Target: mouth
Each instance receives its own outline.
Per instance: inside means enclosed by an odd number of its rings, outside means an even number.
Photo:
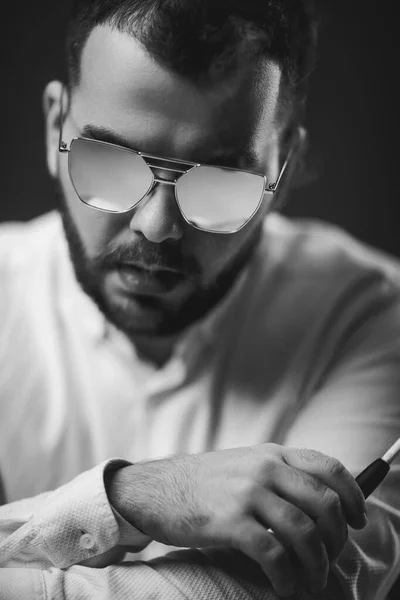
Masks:
[[[164,273],[172,273],[183,277],[185,275],[181,271],[168,267],[163,267],[156,265],[147,265],[143,263],[135,262],[125,262],[119,264],[119,268],[130,268],[134,269],[148,273],[158,275]]]
[[[185,277],[183,273],[179,271],[163,267],[142,265],[142,263],[120,263],[117,268],[119,278],[124,287],[125,291],[142,295],[162,295],[172,290],[184,281]]]

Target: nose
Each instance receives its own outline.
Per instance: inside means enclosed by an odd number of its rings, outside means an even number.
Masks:
[[[182,237],[184,221],[176,202],[175,197],[175,186],[161,183],[156,183],[151,191],[139,204],[134,210],[130,223],[130,229],[135,232],[143,234],[150,241],[156,243],[161,243],[168,240],[178,240]]]

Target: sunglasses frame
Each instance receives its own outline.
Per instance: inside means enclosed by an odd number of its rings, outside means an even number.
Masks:
[[[270,203],[278,188],[280,182],[289,163],[294,149],[294,144],[291,148],[278,176],[276,183],[269,183],[266,176],[253,171],[189,161],[168,157],[162,157],[141,152],[127,147],[112,143],[85,137],[74,137],[71,141],[69,147],[67,143],[63,141],[63,135],[64,115],[63,108],[62,95],[61,93],[60,104],[60,116],[59,145],[58,149],[60,153],[68,153],[68,171],[70,180],[77,195],[81,202],[93,209],[111,214],[124,214],[133,210],[151,191],[156,183],[175,186],[175,199],[180,213],[187,224],[200,231],[217,234],[231,234],[239,231],[246,226],[259,210],[263,202],[265,194],[269,194],[271,197]],[[197,226],[187,219],[180,205],[177,190],[177,186],[181,177],[190,172],[191,169],[202,167],[214,168],[238,172],[242,172],[260,177],[264,180],[264,188],[255,210],[241,226],[235,229],[227,231],[221,231],[204,228]],[[80,140],[92,143],[104,145],[135,154],[140,156],[149,168],[152,175],[152,181],[146,193],[134,204],[127,209],[119,211],[115,211],[94,206],[82,199],[76,188],[71,171],[71,162],[70,157],[74,142]],[[155,176],[153,169],[159,169],[165,171],[169,171],[180,174],[173,180],[166,180]],[[189,167],[188,169],[176,168],[150,164],[149,160],[171,163]]]

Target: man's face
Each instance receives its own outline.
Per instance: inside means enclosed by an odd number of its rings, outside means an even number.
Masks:
[[[57,116],[59,108],[55,92],[61,88],[54,83],[47,87],[48,100],[48,164],[60,194],[63,219],[76,273],[82,286],[94,299],[109,319],[129,334],[168,334],[177,332],[207,310],[226,290],[251,254],[257,242],[265,207],[239,232],[227,235],[206,233],[195,229],[185,222],[176,204],[173,186],[160,184],[132,210],[123,214],[103,213],[81,203],[69,179],[66,154],[57,154]],[[278,174],[278,149],[276,118],[280,81],[280,69],[270,62],[237,74],[230,82],[203,91],[156,63],[134,38],[101,25],[92,31],[82,55],[80,84],[74,91],[63,131],[63,140],[69,145],[71,138],[81,136],[84,128],[107,128],[122,144],[148,154],[256,171],[266,175],[274,182]],[[249,163],[249,154],[253,154],[254,161]]]

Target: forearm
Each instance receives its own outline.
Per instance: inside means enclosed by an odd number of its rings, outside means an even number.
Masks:
[[[398,540],[400,529],[400,515],[393,505],[397,490],[398,467],[394,467],[378,494],[369,499],[369,526],[361,531],[349,530],[349,539],[329,580],[326,598],[344,598],[354,600],[377,600],[384,599],[399,574],[400,566],[400,551]],[[240,572],[242,587],[248,591],[248,598],[257,597],[258,589],[268,589],[272,598],[274,593],[267,579],[262,577],[262,573],[255,564],[251,576],[249,566],[251,562],[242,554],[231,553],[228,549],[223,551],[209,548],[197,554],[179,553],[181,557],[180,571],[191,581],[192,577],[190,569],[204,568],[203,555],[213,560],[214,567],[221,570],[225,578],[225,585],[229,585],[229,578],[233,577],[232,585],[236,586]],[[145,464],[138,464],[136,469],[129,467],[120,470],[114,482],[112,495],[116,506],[127,520],[140,529],[148,525],[141,512],[145,512],[146,500],[145,480],[148,469]],[[158,567],[163,573],[168,564],[162,560]],[[258,587],[252,588],[254,577],[258,573]],[[202,575],[207,578],[207,567]],[[185,594],[190,597],[189,590],[185,589]],[[155,487],[152,491],[160,497]],[[178,568],[173,564],[172,573]],[[135,490],[131,482],[135,480]],[[190,565],[185,564],[190,557]],[[391,499],[389,490],[393,490]],[[129,489],[130,494],[123,493]],[[196,557],[195,564],[192,557]]]
[[[130,563],[131,572],[115,570],[111,572],[116,576],[121,576],[133,585],[137,581],[140,589],[152,590],[156,598],[158,593],[174,596],[178,589],[186,600],[193,598],[237,598],[249,600],[260,598],[278,600],[277,595],[268,579],[257,563],[237,550],[219,547],[183,550],[152,560],[147,563]],[[152,476],[152,463],[139,463],[109,472],[106,481],[110,502],[126,520],[139,529],[148,531],[151,526],[151,511],[146,510],[149,504],[154,507],[154,500],[163,501],[162,491],[158,485],[149,486],[149,480]],[[316,599],[343,600],[345,597],[336,575],[331,573],[325,593],[311,596]],[[290,597],[294,600],[312,598],[306,592],[299,592]],[[140,598],[148,598],[144,594]],[[157,482],[162,484],[162,479]],[[158,468],[155,472],[159,474]]]
[[[157,516],[166,500],[163,488],[163,479],[167,475],[160,475],[160,470],[153,467],[158,461],[148,461],[130,465],[107,469],[105,473],[105,486],[110,504],[121,517],[128,523],[142,532],[144,531],[153,539],[168,545],[172,545],[166,537],[161,537],[152,517]],[[120,543],[130,546],[129,529],[124,527],[124,523],[120,521],[119,525],[121,536]]]
[[[41,550],[45,548],[38,539],[39,545],[30,545],[28,557],[26,551],[30,542],[26,541],[20,553],[10,552],[13,557],[4,563],[4,568],[0,570],[0,600],[18,600],[32,596],[37,600],[93,600],[106,595],[107,600],[153,600],[157,598],[169,598],[191,600],[236,598],[242,600],[279,599],[269,581],[259,566],[240,552],[223,548],[210,548],[202,550],[181,550],[145,563],[140,561],[115,565],[100,569],[74,565],[62,570],[53,560],[51,564],[49,555],[43,556]],[[129,465],[117,470],[118,476],[108,491],[117,508],[123,515],[140,528],[141,518],[150,499],[149,493],[161,503],[166,500],[158,484],[149,489],[145,482],[153,463],[143,463],[136,467]],[[88,489],[97,496],[101,493],[101,469],[96,469],[92,474],[88,473],[82,481],[71,482],[60,495],[60,503],[52,504],[52,492],[42,497],[46,504],[50,501],[49,508],[44,510],[43,518],[52,521],[54,515],[48,510],[52,507],[55,516],[71,509],[71,502],[77,502],[78,493],[85,493]],[[343,596],[335,580],[331,578],[327,591],[312,597],[319,600],[342,600]],[[101,527],[109,527],[103,520],[105,507],[102,500],[98,508]],[[310,598],[306,593],[291,597],[295,600]],[[10,531],[9,544],[16,548],[13,535]],[[72,550],[63,542],[63,551],[68,555]],[[84,506],[79,502],[74,513],[80,513]],[[36,514],[37,504],[32,498],[32,512]],[[16,506],[9,505],[8,511],[16,513]],[[69,536],[73,531],[68,519]],[[95,538],[104,536],[99,530]],[[173,504],[179,511],[179,501]],[[80,521],[79,527],[88,527]],[[160,478],[166,477],[163,469]],[[19,536],[19,530],[15,528],[15,534]],[[97,507],[91,503],[92,510]]]
[[[149,488],[143,491],[142,481],[146,474],[146,469],[143,474],[142,463],[120,467],[109,468],[105,471],[104,478],[105,487],[110,505],[129,523],[141,529],[140,524],[143,526],[143,509],[146,504],[146,496],[149,492]]]

